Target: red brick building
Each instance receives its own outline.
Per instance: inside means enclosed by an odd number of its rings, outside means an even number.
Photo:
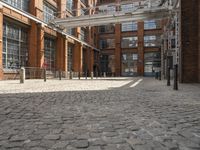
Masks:
[[[98,27],[98,39],[99,43],[98,48],[101,49],[101,72],[107,72],[108,75],[123,76],[153,76],[155,71],[161,67],[161,36],[163,32],[164,21],[160,20],[148,20],[150,21],[125,22],[120,24],[116,24],[103,26]],[[128,3],[125,1],[127,3],[121,3],[118,7],[117,3],[113,3],[114,5],[110,5],[107,7],[107,11],[110,12],[118,10],[126,12],[127,11],[134,8],[134,5],[138,5],[140,2],[132,2]],[[109,2],[107,1],[101,1],[98,5],[103,5]]]
[[[64,30],[64,31],[56,29],[47,24],[52,18],[59,17],[61,18],[81,15],[85,8],[91,5],[95,5],[96,0],[57,0],[21,0],[17,1],[7,0],[1,0],[0,11],[0,79],[14,79],[18,69],[21,67],[31,67],[42,68],[45,66],[49,72],[53,72],[56,70],[80,72],[87,68],[88,71],[92,72],[95,61],[95,56],[98,52],[95,45],[96,41],[91,39],[96,39],[95,28],[77,28]],[[95,13],[91,11],[86,13]]]
[[[10,0],[1,0],[0,11],[0,79],[14,79],[18,69],[23,66],[24,67],[42,68],[46,67],[49,73],[60,70],[65,72],[69,71],[80,72],[93,72],[96,67],[101,73],[106,72],[108,76],[153,76],[155,71],[162,67],[160,59],[164,59],[161,52],[162,43],[161,36],[163,33],[166,22],[162,20],[154,20],[131,22],[126,22],[119,24],[112,24],[96,27],[81,27],[69,29],[59,29],[47,24],[50,20],[56,17],[63,18],[73,16],[77,16],[85,14],[91,14],[96,13],[92,10],[85,12],[87,7],[115,2],[107,7],[107,11],[126,10],[133,8],[133,3],[126,3],[118,5],[116,0],[38,0],[20,0],[16,1]],[[179,76],[181,82],[200,82],[200,42],[199,21],[200,13],[199,8],[200,2],[197,0],[181,0],[180,22],[181,36],[181,44],[179,68]],[[98,8],[100,12],[102,10]]]

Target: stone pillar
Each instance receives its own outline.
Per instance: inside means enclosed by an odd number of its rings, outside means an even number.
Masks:
[[[120,24],[116,24],[115,27],[115,76],[120,76],[121,74],[121,26]]]
[[[37,46],[38,56],[37,55],[38,59],[38,64],[37,62],[39,68],[44,67],[45,63],[44,65],[45,62],[44,57],[44,30],[42,26],[43,25],[38,25],[37,30],[37,44],[38,42]]]
[[[57,70],[67,71],[66,70],[66,65],[65,67],[66,63],[66,57],[65,59],[66,53],[65,55],[66,51],[66,42],[65,44],[66,40],[65,38],[62,34],[58,33],[57,34],[57,42],[56,57],[56,66]]]
[[[144,74],[144,22],[138,22],[138,75],[143,76]]]
[[[76,42],[75,44],[73,56],[73,68],[74,72],[82,72],[83,66],[83,59],[82,61],[83,57],[83,47],[80,43]]]
[[[3,10],[1,5],[0,8],[0,80],[4,79],[3,78],[3,65],[2,58],[3,44]]]
[[[181,67],[180,74],[181,72],[181,77],[180,81],[184,83],[188,83],[197,82],[199,81],[198,72],[199,74],[198,67],[198,62],[199,64],[198,57],[199,52],[198,41],[199,43],[197,36],[198,38],[198,26],[199,28],[198,19],[199,19],[198,16],[199,10],[198,8],[199,0],[189,0],[191,1],[185,0],[181,0],[181,40],[182,38],[181,45]]]

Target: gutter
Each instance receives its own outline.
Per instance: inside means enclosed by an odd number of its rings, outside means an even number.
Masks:
[[[66,36],[66,38],[70,38],[76,41],[81,43],[81,44],[91,48],[97,51],[101,51],[100,50],[89,44],[83,41],[82,41],[75,37],[70,35],[65,32],[58,30],[60,29],[54,28],[53,28],[43,21],[40,20],[34,16],[29,13],[25,12],[26,11],[21,10],[9,5],[10,4],[5,4],[7,3],[3,2],[0,0],[0,8],[2,8],[2,6],[6,7],[26,17],[36,22],[37,23],[42,24],[40,25],[48,27],[52,29],[53,29],[53,30],[58,32]]]

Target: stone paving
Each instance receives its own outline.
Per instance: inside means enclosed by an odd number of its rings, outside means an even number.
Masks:
[[[45,83],[40,80],[32,80],[28,81],[24,84],[18,84],[20,81],[4,81],[0,82],[0,150],[200,150],[200,84],[180,84],[180,91],[173,91],[171,87],[167,87],[165,81],[160,81],[150,78],[143,78],[143,81],[133,87],[131,86],[140,78],[112,78],[114,79],[88,80],[50,80]]]

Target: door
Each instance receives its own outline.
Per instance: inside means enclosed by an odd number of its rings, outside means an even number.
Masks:
[[[136,76],[137,74],[137,66],[138,54],[132,53],[123,53],[122,56],[122,76]]]

